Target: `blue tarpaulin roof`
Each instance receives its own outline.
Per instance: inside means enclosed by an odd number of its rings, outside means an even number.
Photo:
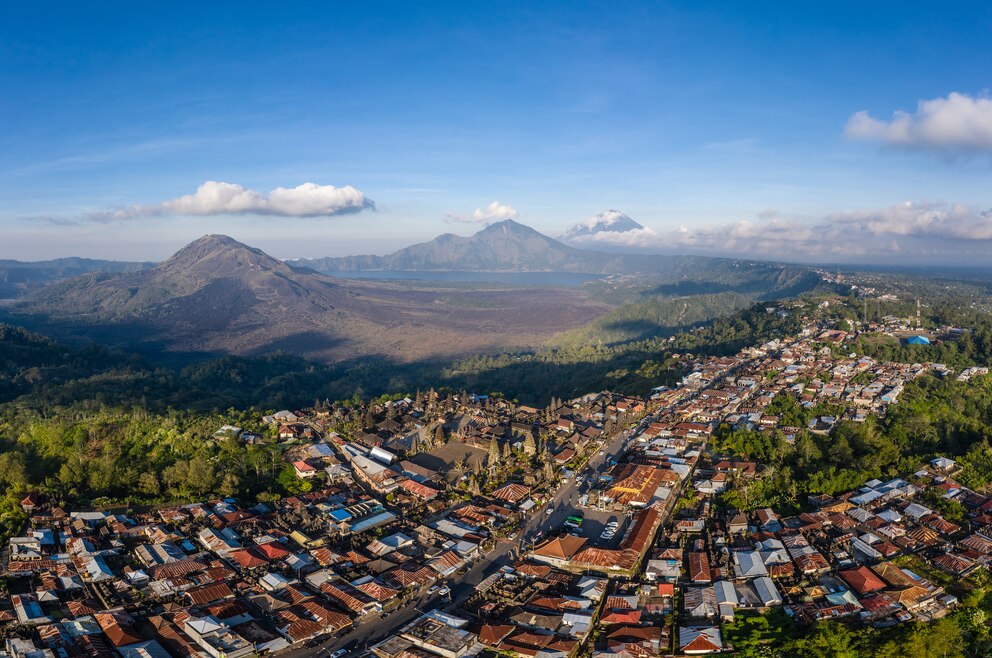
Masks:
[[[343,509],[339,509],[331,512],[330,515],[335,521],[344,521],[351,518],[352,516],[350,513]]]

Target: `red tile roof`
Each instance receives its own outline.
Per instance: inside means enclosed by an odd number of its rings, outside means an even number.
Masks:
[[[141,638],[133,627],[133,621],[127,613],[122,611],[113,611],[109,612],[102,612],[94,614],[94,618],[113,645],[119,647],[140,642]]]
[[[480,629],[478,634],[480,643],[489,646],[496,646],[505,638],[517,628],[511,625],[490,625],[486,624]]]
[[[220,582],[207,585],[185,591],[185,594],[193,605],[204,605],[235,596],[227,583]]]
[[[492,497],[514,503],[519,503],[530,495],[530,488],[517,483],[509,483],[492,493]]]
[[[869,569],[863,565],[855,569],[840,571],[838,574],[854,591],[861,595],[880,590],[885,589],[885,583]]]
[[[539,556],[562,559],[568,559],[575,555],[586,543],[586,538],[578,537],[571,535],[564,535],[562,536],[550,539],[534,549],[533,553]]]

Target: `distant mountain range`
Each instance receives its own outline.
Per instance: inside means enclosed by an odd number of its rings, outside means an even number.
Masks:
[[[690,294],[729,291],[756,296],[783,296],[810,289],[819,282],[819,277],[809,269],[799,266],[713,257],[607,253],[572,247],[513,220],[506,220],[490,225],[468,237],[444,234],[428,242],[416,244],[385,256],[353,256],[334,258],[303,259],[291,262],[295,265],[324,273],[375,271],[403,271],[578,272],[608,275],[635,275],[657,279],[660,285],[669,286],[671,294]],[[627,224],[618,217],[614,224]]]
[[[601,233],[617,233],[635,230],[644,230],[643,226],[622,212],[615,210],[608,210],[576,224],[567,229],[559,238],[563,242],[568,243],[575,240],[594,236]]]
[[[402,271],[593,271],[583,269],[583,252],[563,244],[529,227],[512,220],[505,220],[487,226],[472,236],[464,237],[453,234],[443,234],[428,242],[415,244],[385,256],[364,255],[335,258],[304,259],[293,261],[296,265],[310,268],[320,272],[378,270]]]
[[[85,337],[151,354],[258,354],[282,350],[333,362],[378,354],[400,361],[539,346],[561,332],[585,326],[622,304],[642,304],[653,299],[713,295],[692,320],[718,312],[725,301],[730,312],[749,299],[790,296],[816,287],[820,277],[804,267],[704,257],[610,254],[573,248],[510,219],[487,227],[468,237],[445,235],[385,256],[363,256],[284,262],[224,235],[203,236],[158,265],[63,259],[61,268],[37,266],[49,276],[68,276],[75,269],[101,267],[111,271],[87,272],[33,291],[5,308],[12,321],[61,337]],[[615,276],[588,289],[539,287],[477,286],[470,288],[335,278],[324,275],[357,270],[580,272]],[[674,321],[690,317],[690,306],[633,308],[621,316],[627,321],[641,312],[647,321],[638,335],[650,333],[662,315]]]
[[[0,260],[0,299],[17,297],[31,290],[39,288],[54,282],[60,281],[91,272],[131,272],[152,267],[155,263],[139,262],[125,262],[74,257],[68,257],[44,261],[26,262],[15,260]]]
[[[224,235],[210,235],[200,238],[153,268],[130,272],[86,274],[32,293],[10,309],[15,321],[60,336],[81,336],[150,353],[170,352],[255,354],[282,350],[334,362],[378,353],[400,361],[510,347],[537,346],[562,329],[577,327],[609,310],[608,305],[590,300],[579,290],[480,291],[411,289],[383,283],[368,283],[333,279],[307,269],[299,269]]]

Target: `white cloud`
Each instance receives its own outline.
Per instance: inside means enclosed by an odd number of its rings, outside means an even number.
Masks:
[[[142,217],[170,215],[203,216],[243,214],[290,217],[326,217],[374,208],[374,203],[360,191],[351,186],[338,187],[305,183],[294,188],[278,187],[265,195],[237,184],[213,181],[207,181],[200,185],[195,193],[152,205],[137,205],[87,214],[89,220],[102,221],[124,220]]]
[[[478,208],[473,211],[472,216],[477,222],[488,222],[499,221],[509,219],[515,219],[519,218],[519,212],[510,206],[502,204],[497,201],[494,201],[484,208]]]
[[[915,112],[895,111],[890,121],[876,119],[864,111],[852,114],[845,127],[845,135],[852,139],[877,142],[889,145],[944,151],[965,151],[992,152],[992,98],[952,92],[947,97],[919,101]]]
[[[306,183],[291,189],[279,187],[270,192],[268,199],[270,213],[290,216],[309,217],[333,215],[345,212],[353,212],[372,207],[372,203],[362,192],[351,186],[346,186],[338,188],[330,185],[321,186],[313,183]]]
[[[579,245],[586,245],[593,249],[597,245],[606,245],[619,247],[648,249],[665,246],[660,240],[661,235],[646,226],[641,228],[624,231],[601,231],[577,236],[570,238],[570,242]]]
[[[616,210],[608,210],[588,218],[578,223],[578,225],[589,229],[600,227],[608,227],[620,221],[625,219],[629,220],[630,218],[620,211]]]
[[[881,209],[840,212],[813,221],[790,218],[776,218],[765,221],[742,221],[726,226],[705,227],[664,237],[676,246],[723,254],[748,255],[772,259],[842,261],[891,260],[899,254],[903,261],[917,257],[930,261],[955,262],[957,258],[992,254],[992,212],[965,205],[924,202],[905,202]]]
[[[261,194],[237,184],[208,181],[198,187],[194,194],[182,196],[176,199],[164,202],[158,206],[135,206],[140,212],[145,209],[184,215],[202,215],[235,214],[257,212],[267,207],[267,199]]]
[[[978,210],[963,204],[942,204],[905,202],[880,210],[839,213],[825,218],[826,223],[836,225],[873,236],[900,236],[923,237],[942,240],[954,239],[963,240],[992,240],[992,212]]]
[[[985,262],[992,256],[992,211],[983,211],[967,205],[924,202],[905,202],[881,209],[838,212],[815,220],[784,217],[777,213],[755,220],[748,219],[728,224],[691,227],[681,226],[676,230],[660,233],[647,228],[620,232],[603,232],[583,237],[577,241],[592,249],[608,246],[668,253],[691,253],[761,259],[822,262],[937,262],[963,265],[966,261]]]
[[[450,212],[446,214],[445,221],[451,223],[487,224],[508,219],[519,219],[519,212],[509,205],[502,204],[497,201],[494,201],[484,208],[476,208],[469,216],[465,216]]]

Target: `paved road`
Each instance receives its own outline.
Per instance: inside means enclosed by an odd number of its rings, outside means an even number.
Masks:
[[[341,648],[348,648],[348,657],[361,655],[371,646],[391,636],[400,628],[424,612],[440,607],[452,607],[462,603],[474,593],[478,584],[504,566],[512,562],[511,554],[519,555],[520,550],[536,538],[539,531],[546,532],[561,527],[567,516],[573,514],[580,496],[578,479],[573,477],[559,489],[546,506],[532,516],[525,524],[517,540],[504,539],[499,541],[495,549],[473,564],[466,574],[451,578],[456,582],[449,596],[429,595],[425,592],[405,605],[393,611],[384,619],[376,615],[367,616],[361,623],[345,635],[330,638],[315,647],[300,647],[279,655],[286,658],[302,658],[310,656],[325,656]],[[626,430],[617,435],[609,444],[591,458],[583,473],[595,471],[608,459],[615,457],[622,451],[631,431]],[[549,508],[553,510],[550,517],[545,510]]]

